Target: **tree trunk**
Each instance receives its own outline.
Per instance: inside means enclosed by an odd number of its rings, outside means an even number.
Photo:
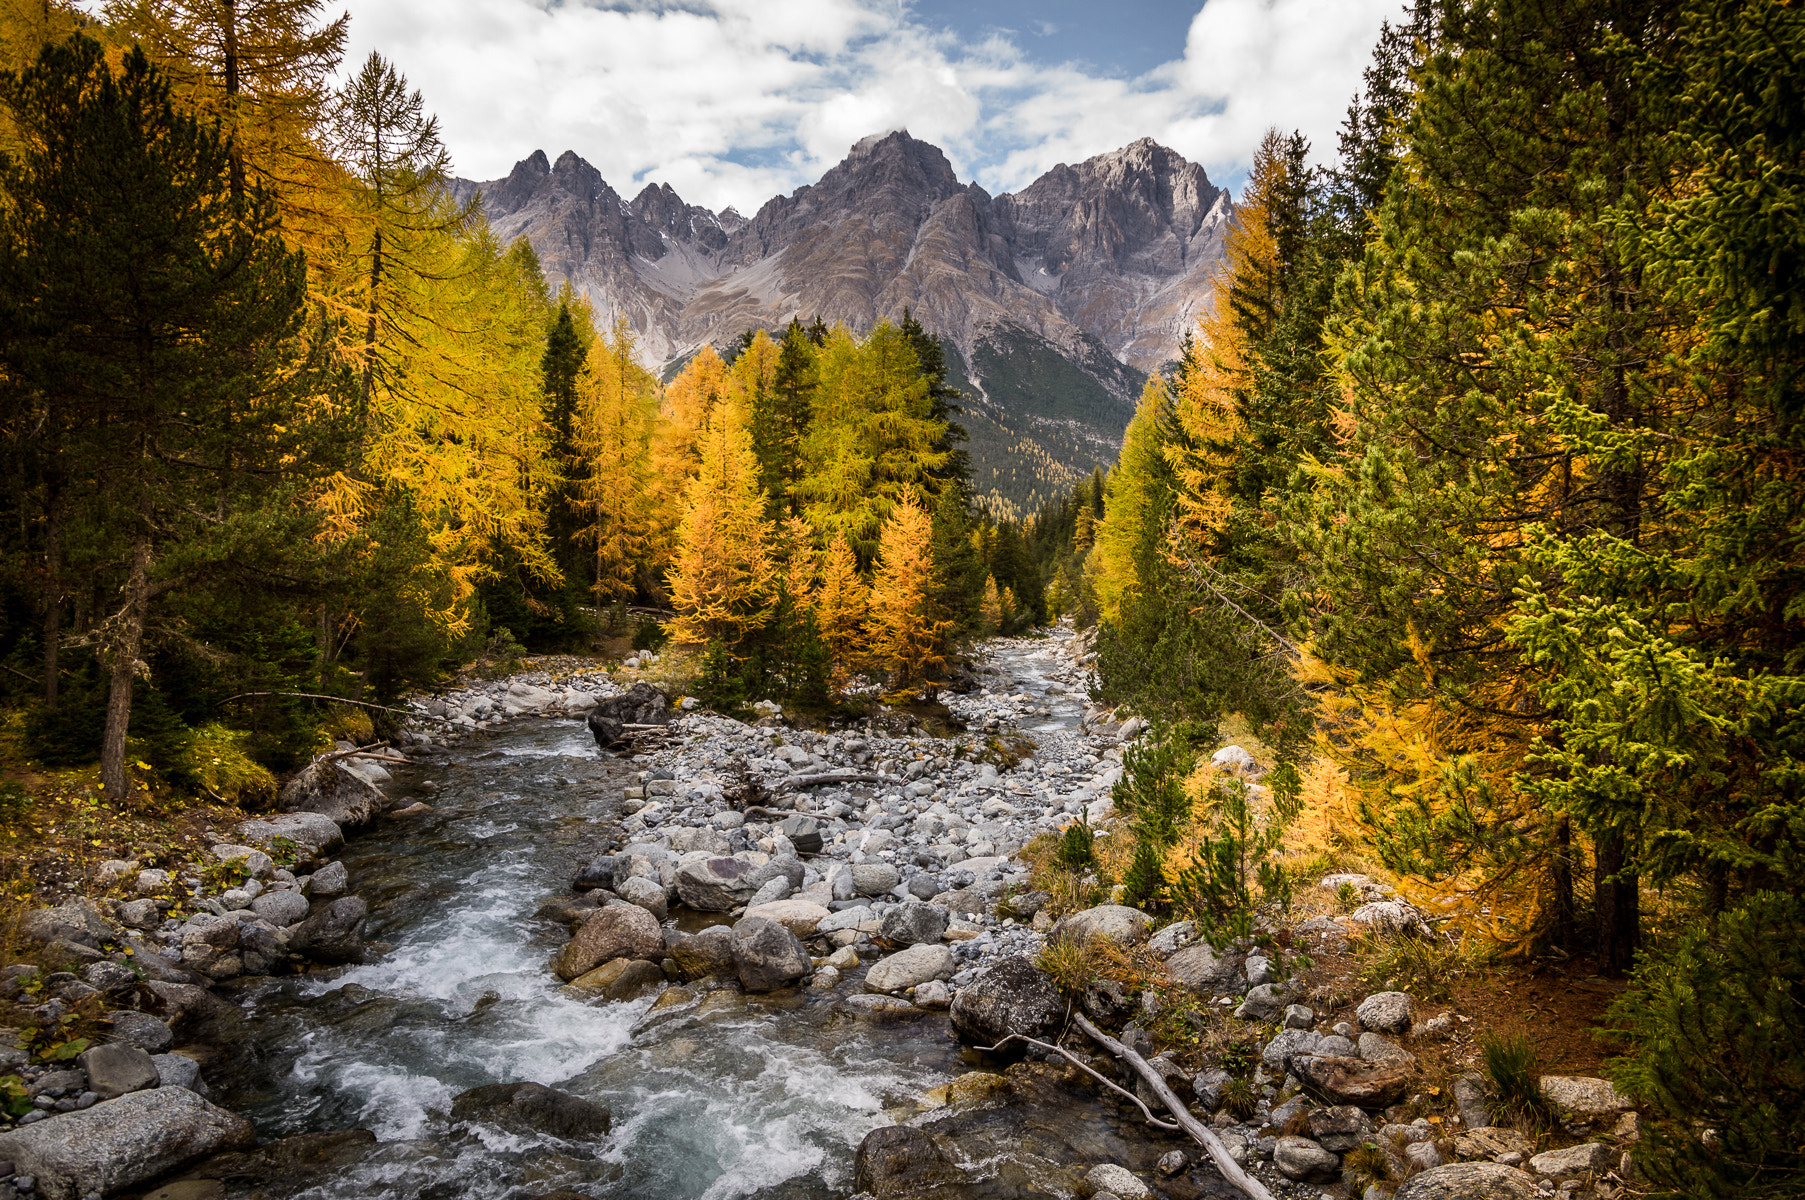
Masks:
[[[1634,955],[1639,943],[1639,887],[1622,834],[1602,833],[1595,840],[1595,904],[1597,917],[1598,951],[1600,966],[1604,973],[1620,975],[1628,972],[1634,966]]]
[[[1574,908],[1571,836],[1570,818],[1562,817],[1558,824],[1556,836],[1556,851],[1553,869],[1554,909],[1557,944],[1564,950],[1572,949],[1574,934]]]
[[[48,709],[55,710],[59,703],[59,651],[62,590],[61,581],[62,532],[60,506],[53,502],[47,514],[46,531],[44,602],[45,607],[43,631],[44,640],[45,704]]]
[[[378,329],[378,299],[381,274],[382,250],[382,234],[379,227],[373,235],[371,269],[369,287],[369,310],[367,320],[365,342],[365,359],[362,376],[358,415],[358,436],[361,442],[365,430],[373,385],[373,371]]]
[[[150,542],[148,532],[141,532],[137,538],[125,606],[120,615],[120,626],[112,639],[109,653],[111,674],[101,761],[102,783],[109,799],[131,795],[125,765],[126,743],[139,655],[141,650],[149,588]]]
[[[230,165],[229,184],[234,200],[242,199],[245,186],[245,175],[243,153],[239,143],[236,118],[237,98],[240,91],[238,32],[236,26],[235,0],[223,0],[223,78],[227,109],[227,131],[232,135],[228,147]]]

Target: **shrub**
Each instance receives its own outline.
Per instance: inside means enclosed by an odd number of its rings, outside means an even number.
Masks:
[[[1490,953],[1465,949],[1441,938],[1419,938],[1407,935],[1372,933],[1359,936],[1355,944],[1363,960],[1360,970],[1360,982],[1369,990],[1393,990],[1410,992],[1421,1001],[1447,1000],[1453,983],[1480,970],[1490,958]]]
[[[1699,1197],[1794,1197],[1805,1193],[1805,902],[1795,896],[1761,892],[1719,918],[1716,931],[1694,930],[1668,951],[1646,954],[1639,963],[1629,991],[1610,1009],[1611,1033],[1634,1046],[1632,1056],[1612,1061],[1613,1081],[1646,1107],[1649,1118],[1636,1154],[1639,1167],[1668,1193]]]
[[[227,802],[240,805],[274,797],[277,781],[271,772],[251,758],[246,749],[247,734],[213,723],[196,730],[186,749],[182,765],[182,774],[210,793]]]
[[[1540,1087],[1541,1075],[1538,1055],[1532,1042],[1524,1035],[1506,1036],[1487,1031],[1478,1038],[1484,1069],[1494,1100],[1503,1112],[1511,1118],[1533,1129],[1538,1129],[1552,1123],[1552,1110]]]
[[[1068,825],[1061,836],[1053,858],[1055,865],[1066,870],[1081,870],[1092,866],[1096,863],[1094,831],[1082,816],[1077,820]]]

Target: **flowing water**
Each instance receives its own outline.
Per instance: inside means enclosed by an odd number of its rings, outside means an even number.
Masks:
[[[409,769],[389,787],[431,801],[434,813],[356,837],[343,852],[355,889],[373,908],[368,936],[394,948],[368,965],[260,982],[247,990],[243,1050],[219,1072],[220,1101],[254,1119],[263,1138],[357,1126],[374,1131],[382,1144],[358,1165],[275,1189],[300,1200],[345,1198],[520,1200],[563,1188],[598,1198],[808,1200],[851,1193],[853,1156],[866,1132],[914,1114],[924,1091],[982,1064],[954,1043],[944,1017],[873,1025],[839,1010],[840,995],[803,990],[758,997],[723,988],[686,1007],[647,1013],[654,999],[595,1004],[565,993],[546,964],[568,933],[534,914],[606,842],[629,765],[597,751],[580,721],[527,721],[465,745],[456,759]],[[1171,1143],[1110,1104],[1051,1083],[1030,1103],[997,1101],[938,1124],[972,1181],[970,1197],[1074,1196],[1074,1160],[1122,1162],[1145,1170]],[[609,1106],[615,1127],[600,1143],[573,1143],[450,1120],[451,1098],[468,1087],[524,1080],[553,1086]],[[1021,683],[1041,683],[1053,661],[1029,645],[1006,650],[997,663]],[[1077,723],[1078,697],[1053,695],[1055,729]]]

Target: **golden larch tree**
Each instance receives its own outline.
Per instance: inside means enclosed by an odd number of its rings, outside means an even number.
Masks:
[[[773,527],[765,517],[766,505],[743,405],[731,399],[714,407],[701,440],[697,475],[689,481],[668,588],[679,615],[671,624],[672,637],[681,644],[705,644],[717,641],[731,648],[771,620],[777,573],[772,554]]]
[[[579,379],[572,440],[585,468],[578,493],[591,522],[578,536],[595,548],[594,590],[598,606],[635,592],[635,573],[649,543],[646,496],[648,444],[653,418],[656,380],[635,361],[633,331],[624,316],[617,316],[610,337],[596,336]]]
[[[869,602],[868,588],[858,573],[856,558],[844,533],[836,533],[828,547],[823,561],[821,584],[813,598],[817,627],[821,637],[833,656],[836,681],[842,681],[860,662]]]
[[[930,596],[933,568],[931,518],[912,496],[896,506],[880,531],[877,569],[872,584],[870,608],[870,642],[873,661],[891,671],[892,693],[905,691],[931,680],[944,661],[944,643],[951,622],[938,619]]]

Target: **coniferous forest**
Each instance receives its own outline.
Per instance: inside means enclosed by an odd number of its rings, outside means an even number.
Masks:
[[[996,517],[973,498],[942,343],[912,317],[857,330],[802,319],[694,353],[662,379],[643,365],[631,323],[545,281],[531,246],[497,239],[475,198],[454,195],[451,157],[426,99],[382,56],[344,64],[348,19],[317,0],[110,0],[96,14],[49,0],[0,0],[0,682],[8,760],[91,776],[98,803],[137,809],[174,793],[230,801],[302,769],[337,733],[335,699],[386,709],[482,658],[592,652],[613,642],[689,655],[693,695],[725,712],[762,699],[823,713],[850,702],[915,703],[959,682],[975,641],[1071,620],[1095,653],[1095,703],[1151,722],[1115,795],[1127,823],[1107,862],[1082,821],[1058,852],[1073,870],[1113,869],[1114,898],[1154,913],[1228,912],[1290,895],[1286,868],[1213,870],[1210,855],[1277,852],[1257,831],[1333,807],[1340,832],[1423,905],[1439,896],[1501,963],[1585,959],[1616,991],[1602,1032],[1646,1118],[1638,1161],[1653,1194],[1786,1197],[1805,1187],[1805,34],[1797,0],[1420,0],[1384,31],[1334,148],[1268,130],[1240,195],[1210,299],[1179,360],[1149,379],[1114,464],[1021,521]],[[1271,751],[1270,808],[1200,830],[1183,787],[1229,725]]]

